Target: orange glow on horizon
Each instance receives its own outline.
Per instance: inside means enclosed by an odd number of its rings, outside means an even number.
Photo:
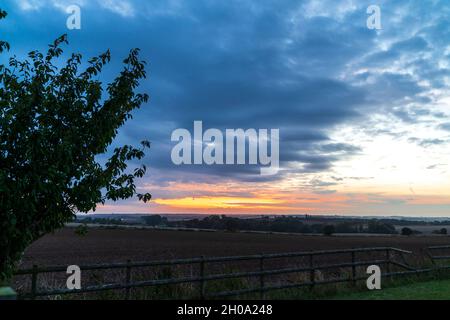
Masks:
[[[252,183],[224,181],[218,184],[202,183],[170,183],[164,186],[145,184],[143,191],[153,193],[153,199],[148,205],[135,201],[121,205],[111,203],[98,207],[98,212],[155,213],[171,213],[226,214],[268,214],[272,215],[295,214],[354,215],[408,215],[414,208],[418,208],[415,214],[419,214],[421,207],[428,206],[430,214],[445,215],[447,211],[444,206],[450,206],[450,197],[437,194],[412,194],[408,188],[403,192],[383,192],[365,188],[349,191],[340,190],[325,192],[318,192],[314,189],[297,187],[289,184]],[[388,205],[394,206],[391,212],[385,211]],[[396,211],[396,205],[400,208]]]
[[[170,199],[156,199],[155,203],[177,208],[196,209],[208,209],[217,208],[221,209],[240,208],[252,209],[263,208],[276,208],[278,205],[283,203],[283,201],[266,198],[249,198],[227,197],[203,197],[189,197]]]

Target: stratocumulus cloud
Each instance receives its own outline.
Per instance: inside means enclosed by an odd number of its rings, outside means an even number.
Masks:
[[[114,60],[102,79],[108,82],[130,47],[141,47],[143,58],[149,62],[150,78],[140,87],[151,94],[151,102],[135,113],[134,119],[123,128],[115,144],[134,143],[143,139],[150,139],[153,147],[146,161],[152,171],[141,188],[148,188],[161,198],[152,210],[169,210],[171,201],[192,197],[190,191],[173,188],[188,183],[222,183],[231,187],[242,184],[274,193],[271,184],[291,198],[258,206],[288,212],[310,210],[330,212],[329,204],[320,206],[314,199],[306,205],[291,200],[298,197],[327,200],[342,212],[375,214],[379,207],[391,213],[404,213],[414,207],[410,200],[402,204],[388,199],[409,196],[410,183],[417,184],[424,194],[435,196],[429,205],[439,215],[449,208],[443,191],[448,185],[449,172],[447,166],[432,167],[436,163],[444,163],[449,144],[448,89],[450,38],[448,14],[450,6],[447,1],[410,0],[406,2],[378,1],[383,14],[383,30],[369,30],[366,25],[368,1],[289,1],[285,0],[241,1],[143,1],[131,0],[83,1],[69,1],[81,7],[83,14],[83,29],[69,33],[71,47],[89,57],[111,48]],[[170,158],[171,132],[176,129],[190,127],[195,120],[202,120],[205,126],[222,130],[229,128],[280,128],[280,172],[275,176],[260,177],[258,167],[249,165],[231,166],[174,166]],[[37,47],[42,49],[57,36],[66,32],[64,7],[70,3],[62,0],[7,0],[5,9],[12,14],[1,27],[17,52],[24,53]],[[357,196],[359,191],[365,194],[385,192],[385,200]],[[198,197],[210,195],[206,188],[194,191]],[[241,201],[246,209],[252,201]],[[412,156],[415,164],[407,163]],[[427,149],[428,159],[422,156]]]

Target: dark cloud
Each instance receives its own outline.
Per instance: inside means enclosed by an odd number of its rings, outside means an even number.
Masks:
[[[435,25],[427,24],[414,34],[406,34],[402,25],[391,27],[387,37],[389,45],[381,49],[378,45],[384,38],[366,27],[365,23],[367,3],[358,4],[357,8],[342,13],[340,2],[330,1],[323,8],[332,14],[308,15],[304,9],[311,1],[268,0],[245,2],[235,0],[214,2],[200,0],[187,2],[152,1],[151,3],[132,1],[136,8],[134,17],[126,18],[109,11],[99,12],[88,4],[83,12],[83,29],[69,34],[73,48],[87,56],[93,56],[111,47],[114,61],[105,69],[104,78],[110,81],[119,68],[121,60],[131,47],[140,47],[143,58],[149,62],[149,79],[143,82],[140,89],[150,93],[152,102],[134,113],[134,119],[121,130],[116,144],[134,143],[146,138],[153,143],[147,161],[151,168],[163,171],[174,180],[192,179],[196,176],[203,181],[207,176],[255,181],[280,179],[293,172],[318,172],[330,170],[335,162],[361,152],[363,147],[331,140],[330,133],[339,125],[359,123],[375,112],[391,113],[406,122],[413,123],[420,117],[432,115],[426,106],[431,100],[423,93],[427,90],[419,84],[421,79],[428,78],[435,87],[444,86],[447,69],[438,66],[426,56],[437,46],[446,46],[449,37],[448,24],[444,19],[437,19]],[[205,128],[255,128],[280,129],[280,159],[283,170],[275,177],[259,177],[259,166],[174,166],[169,155],[174,144],[170,140],[172,130],[179,128],[192,129],[194,120],[202,120]],[[38,14],[20,12],[10,4],[13,17],[21,17],[22,24],[7,24],[21,50],[34,49],[38,38],[42,48],[58,35],[65,32],[65,16],[53,7],[43,8]],[[416,73],[390,70],[391,66],[403,63]],[[421,146],[440,144],[441,139],[417,141]],[[385,4],[388,22],[397,6]],[[413,109],[404,107],[405,101],[425,106]],[[409,22],[394,16],[402,24]],[[355,74],[351,68],[364,70]],[[449,130],[444,123],[440,129]],[[444,4],[435,10],[445,9]]]
[[[244,128],[280,128],[280,163],[294,165],[302,172],[317,172],[330,169],[335,161],[341,157],[337,152],[347,155],[359,151],[349,145],[325,144],[329,141],[328,132],[335,126],[360,117],[366,94],[364,89],[352,86],[333,77],[333,70],[338,71],[344,63],[364,51],[364,45],[372,40],[365,28],[336,28],[343,24],[332,18],[310,18],[301,36],[289,20],[290,10],[297,7],[291,0],[277,3],[278,10],[271,10],[273,2],[265,1],[258,4],[256,9],[233,1],[212,6],[200,1],[190,5],[189,14],[182,16],[151,16],[145,24],[145,33],[140,32],[142,25],[128,24],[126,37],[119,32],[115,37],[131,42],[138,42],[137,38],[143,37],[139,45],[150,63],[151,78],[143,87],[150,89],[152,103],[137,113],[133,124],[125,127],[121,139],[133,140],[139,137],[151,139],[153,148],[148,159],[151,167],[178,172],[190,172],[202,175],[208,174],[245,180],[280,179],[285,175],[281,172],[275,177],[258,178],[260,166],[174,166],[170,159],[170,151],[174,143],[170,142],[170,133],[177,128],[186,128],[192,132],[193,120],[202,120],[205,128]],[[362,37],[353,37],[352,32],[359,33]]]
[[[412,137],[407,140],[410,142],[416,143],[420,146],[423,147],[427,147],[445,144],[445,143],[449,142],[447,140],[437,139],[438,138],[432,139],[425,139],[414,137]]]
[[[326,144],[321,146],[320,149],[325,152],[329,152],[333,153],[338,152],[353,153],[351,154],[356,153],[362,151],[360,147],[345,143],[329,143],[331,144]]]

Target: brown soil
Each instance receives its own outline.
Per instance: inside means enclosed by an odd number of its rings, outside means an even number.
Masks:
[[[82,236],[76,235],[72,228],[65,228],[53,234],[45,236],[31,245],[26,252],[22,262],[22,267],[28,267],[33,264],[42,266],[75,264],[123,262],[129,259],[136,261],[143,261],[204,256],[224,256],[316,250],[357,248],[364,247],[389,246],[413,251],[419,255],[426,246],[449,244],[450,238],[439,236],[421,236],[413,237],[391,236],[335,236],[331,237],[295,235],[210,232],[170,231],[127,229],[89,229],[88,235]]]

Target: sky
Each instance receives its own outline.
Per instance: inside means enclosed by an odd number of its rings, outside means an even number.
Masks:
[[[66,54],[79,51],[86,59],[111,49],[112,61],[100,79],[108,83],[121,69],[121,62],[131,48],[141,48],[141,58],[147,61],[148,78],[142,82],[139,90],[150,95],[150,101],[132,114],[134,118],[122,127],[111,148],[125,144],[137,144],[146,138],[152,145],[143,162],[148,168],[146,176],[138,182],[138,191],[152,193],[153,200],[146,204],[131,199],[99,206],[96,213],[307,214],[433,216],[450,216],[450,90],[450,3],[445,0],[374,1],[353,0],[260,0],[256,1],[180,0],[2,0],[0,7],[9,13],[8,18],[0,23],[0,38],[11,43],[11,52],[22,58],[33,49],[43,50],[58,36],[67,32],[71,44],[65,48]],[[280,170],[275,175],[261,176],[257,165],[174,165],[170,153],[176,143],[170,140],[175,129],[185,128],[192,132],[194,121],[202,121],[205,128],[230,129],[279,129]],[[66,24],[69,14],[65,11],[72,4],[81,8],[81,29],[68,30]],[[381,29],[369,29],[367,7],[377,5],[380,9]]]

